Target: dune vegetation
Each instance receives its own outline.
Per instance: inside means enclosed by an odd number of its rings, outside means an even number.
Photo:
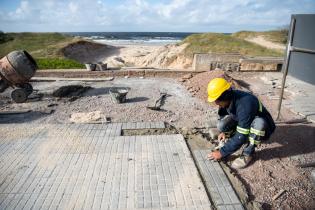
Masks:
[[[76,38],[58,33],[0,33],[0,58],[6,55],[10,52],[16,50],[25,50],[29,52],[35,59],[40,69],[48,69],[81,68],[85,66],[77,61],[65,58],[61,51],[61,49],[71,43],[77,41],[77,38]]]
[[[239,53],[243,55],[252,56],[280,56],[284,55],[281,52],[270,49],[245,40],[249,35],[253,35],[257,32],[249,33],[241,32],[237,32],[239,33],[229,35],[229,34],[216,33],[212,33],[194,34],[185,38],[182,43],[187,43],[188,45],[185,52],[188,56],[197,53]]]
[[[281,44],[285,44],[287,43],[288,35],[288,30],[286,29],[282,29],[280,30],[276,30],[260,32],[246,31],[242,31],[232,34],[232,36],[237,38],[244,39],[253,37],[262,36],[267,40],[273,42]]]

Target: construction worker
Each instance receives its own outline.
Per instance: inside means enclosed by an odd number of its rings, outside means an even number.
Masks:
[[[236,169],[243,168],[247,166],[252,159],[256,146],[263,140],[268,139],[275,129],[275,124],[269,112],[255,96],[249,93],[231,88],[231,84],[222,78],[215,78],[209,82],[207,92],[208,90],[208,102],[215,102],[219,107],[218,113],[219,117],[217,127],[221,133],[218,136],[219,141],[227,141],[224,145],[208,154],[208,158],[218,160],[228,156],[236,151],[244,144],[246,145],[242,153],[242,155],[233,161],[231,166]],[[230,138],[227,140],[228,135]]]

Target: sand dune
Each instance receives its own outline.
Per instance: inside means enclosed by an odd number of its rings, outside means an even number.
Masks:
[[[186,46],[187,45],[179,45],[169,44],[171,45],[159,46],[154,46],[132,45],[126,45],[121,47],[118,53],[104,59],[104,62],[108,63],[109,66],[122,66],[145,67],[155,68],[170,69],[186,69],[191,67],[192,59],[188,59],[184,56],[183,52]]]
[[[88,41],[78,41],[67,46],[62,49],[62,53],[67,57],[78,61],[82,63],[93,63],[100,62],[107,63],[109,67],[148,67],[152,68],[173,69],[185,69],[190,68],[192,63],[192,59],[186,58],[183,53],[187,45],[186,44],[180,45],[171,44],[163,46],[149,45],[115,45],[115,46],[104,44]]]
[[[62,49],[61,50],[61,51],[65,57],[76,60],[82,63],[95,63],[100,62],[104,60],[104,58],[109,57],[113,55],[119,54],[120,49],[116,47],[108,45],[101,44],[89,41],[85,41],[81,40],[82,41],[75,42],[68,45]]]

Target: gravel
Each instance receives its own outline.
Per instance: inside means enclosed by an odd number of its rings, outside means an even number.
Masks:
[[[30,101],[22,104],[8,103],[1,107],[1,110],[15,110],[30,109],[34,111],[20,118],[24,118],[19,122],[48,123],[70,123],[70,116],[74,113],[79,113],[101,111],[106,117],[110,117],[112,122],[136,122],[159,121],[164,121],[172,124],[178,127],[203,127],[208,117],[215,113],[215,109],[197,98],[195,98],[180,84],[172,79],[150,78],[141,79],[139,78],[118,78],[113,81],[99,82],[67,82],[63,81],[51,82],[41,82],[33,83],[34,89],[38,89],[38,93],[45,95],[40,101]],[[56,98],[51,95],[58,88],[68,85],[79,85],[93,87],[82,94],[83,96],[74,101],[66,98]],[[118,104],[114,104],[108,91],[112,87],[125,87],[130,88],[126,103]],[[154,111],[146,108],[148,106],[154,106],[155,102],[160,96],[160,92],[167,93],[172,96],[166,98],[166,102],[161,111]],[[48,109],[55,111],[51,114],[44,114],[38,117],[38,112],[43,112]],[[8,100],[9,93],[7,92],[1,96],[4,100]],[[13,116],[6,119],[2,119],[2,122],[9,121]]]

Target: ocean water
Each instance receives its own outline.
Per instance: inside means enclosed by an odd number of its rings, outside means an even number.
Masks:
[[[64,33],[72,36],[78,36],[86,39],[93,40],[100,43],[116,45],[131,45],[135,44],[144,45],[164,45],[168,44],[177,43],[181,41],[188,36],[195,33],[166,32],[74,32]]]

